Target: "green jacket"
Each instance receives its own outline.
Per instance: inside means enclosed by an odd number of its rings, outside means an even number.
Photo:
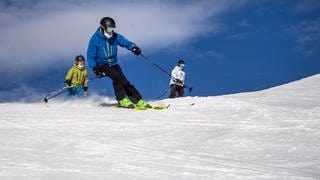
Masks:
[[[81,68],[74,64],[73,67],[70,68],[65,78],[65,80],[71,80],[71,82],[72,86],[77,87],[88,87],[88,75],[86,69],[83,67]]]

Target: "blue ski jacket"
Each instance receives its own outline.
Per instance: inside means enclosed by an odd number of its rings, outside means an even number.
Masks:
[[[133,47],[137,46],[132,42],[128,40],[123,36],[122,35],[117,33],[113,33],[113,36],[109,39],[105,37],[101,28],[99,27],[90,40],[89,43],[87,51],[87,61],[89,65],[90,68],[93,68],[97,66],[102,66],[108,64],[106,65],[112,66],[118,64],[117,61],[117,52],[118,50],[117,45],[124,47],[131,51]]]

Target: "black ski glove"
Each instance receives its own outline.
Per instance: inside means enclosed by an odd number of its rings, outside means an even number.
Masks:
[[[97,66],[93,68],[93,72],[95,73],[97,78],[101,78],[105,76],[104,72],[100,70],[102,69],[98,66]]]
[[[174,79],[174,82],[179,85],[182,85],[183,84],[181,80],[177,79]]]
[[[139,56],[142,52],[140,48],[136,46],[132,48],[132,52],[136,55]]]
[[[66,79],[68,80],[65,80],[65,84],[66,83],[68,87],[71,87],[72,84],[70,79]]]
[[[84,92],[84,96],[87,97],[88,95],[88,87],[83,87]]]

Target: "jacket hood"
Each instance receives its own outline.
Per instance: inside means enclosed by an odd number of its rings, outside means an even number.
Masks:
[[[94,34],[95,35],[100,37],[101,38],[102,38],[106,39],[105,35],[104,35],[102,31],[101,33],[101,27],[99,27]]]

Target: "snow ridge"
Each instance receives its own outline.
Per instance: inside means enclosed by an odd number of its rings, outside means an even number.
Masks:
[[[114,99],[97,97],[86,100],[76,101],[52,101],[47,104],[43,103],[6,103],[0,104],[0,179],[134,179],[320,179],[320,172],[320,92],[320,76],[316,75],[299,81],[262,91],[221,96],[201,97],[189,97],[151,101],[151,104],[171,104],[170,109],[158,111],[135,111],[127,109],[116,109],[109,106],[115,103]]]

